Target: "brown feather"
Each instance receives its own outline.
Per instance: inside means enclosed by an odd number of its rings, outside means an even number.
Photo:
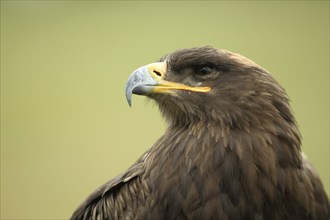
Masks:
[[[191,86],[196,83],[213,87],[211,92],[206,94],[178,91],[175,96],[164,94],[149,94],[149,97],[156,101],[164,117],[168,120],[169,126],[164,135],[134,165],[121,175],[101,187],[94,193],[76,210],[71,219],[201,219],[246,220],[250,219],[261,220],[275,219],[330,220],[330,208],[329,201],[319,177],[307,159],[302,157],[300,135],[284,90],[271,76],[268,72],[243,56],[228,51],[215,49],[211,47],[203,47],[180,50],[163,57],[161,61],[166,60],[168,67],[165,80],[184,83]],[[194,74],[195,69],[209,64],[215,71],[212,79],[200,78]]]

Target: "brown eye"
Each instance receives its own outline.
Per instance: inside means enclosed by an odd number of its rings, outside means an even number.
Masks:
[[[196,69],[195,73],[200,76],[205,76],[210,74],[214,72],[214,69],[208,66],[202,66],[204,67],[200,67]]]

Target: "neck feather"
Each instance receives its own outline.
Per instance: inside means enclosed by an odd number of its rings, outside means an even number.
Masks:
[[[275,124],[273,129],[266,129],[266,127],[261,129],[251,128],[232,129],[231,127],[221,127],[216,124],[205,121],[185,126],[171,125],[150,151],[151,158],[154,162],[147,170],[148,175],[150,175],[155,188],[161,187],[161,197],[171,192],[171,188],[167,188],[176,184],[181,184],[183,188],[192,184],[196,185],[197,189],[206,192],[202,188],[210,184],[215,186],[213,193],[218,193],[225,192],[234,206],[240,201],[245,200],[244,202],[253,203],[257,209],[262,209],[263,201],[267,200],[274,200],[276,196],[274,189],[278,186],[284,194],[290,183],[288,179],[293,177],[286,171],[292,169],[300,169],[302,160],[300,150],[300,137],[298,129],[294,124],[280,126]],[[168,185],[162,185],[162,182],[173,181],[173,183]],[[158,166],[157,173],[154,172],[154,166]],[[248,193],[253,191],[257,193],[252,196]],[[179,179],[170,179],[177,175]]]

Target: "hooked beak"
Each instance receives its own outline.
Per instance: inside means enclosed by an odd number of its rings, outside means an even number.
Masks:
[[[180,83],[167,81],[164,78],[167,72],[167,65],[165,61],[163,62],[158,62],[149,64],[141,67],[135,70],[129,77],[126,86],[126,98],[128,102],[129,106],[131,106],[131,98],[132,94],[142,95],[146,95],[154,93],[163,93],[172,94],[179,90],[183,90],[195,92],[200,92],[204,93],[209,91],[212,89],[209,87],[194,87],[185,85]]]

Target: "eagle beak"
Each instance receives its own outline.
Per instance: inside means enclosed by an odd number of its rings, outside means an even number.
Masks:
[[[131,106],[131,98],[132,94],[142,95],[146,95],[154,93],[164,93],[171,94],[175,93],[175,91],[179,90],[183,90],[195,92],[202,92],[204,93],[209,91],[212,89],[209,87],[193,87],[185,85],[180,83],[167,81],[164,78],[167,72],[167,66],[166,62],[158,62],[152,63],[141,67],[135,70],[129,77],[126,86],[126,98],[128,102],[129,106]]]

